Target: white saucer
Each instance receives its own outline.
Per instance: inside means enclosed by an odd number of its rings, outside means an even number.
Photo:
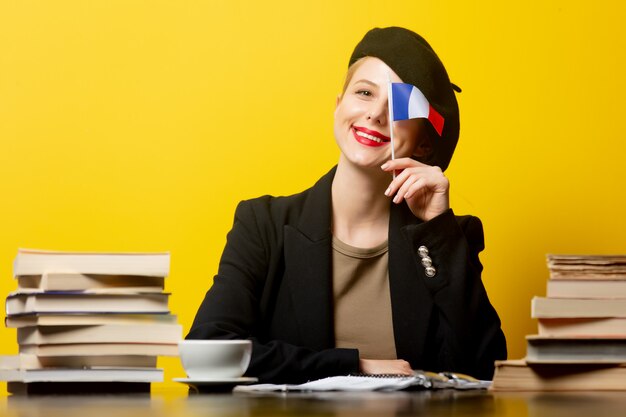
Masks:
[[[191,386],[198,387],[221,386],[230,385],[234,386],[235,385],[251,384],[252,383],[258,382],[258,378],[254,377],[240,377],[236,378],[206,378],[201,379],[187,378],[173,378],[173,381],[183,383]]]

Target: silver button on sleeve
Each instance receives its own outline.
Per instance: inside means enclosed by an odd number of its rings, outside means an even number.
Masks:
[[[427,247],[422,245],[418,247],[417,252],[421,259],[421,265],[425,268],[425,272],[426,276],[430,278],[436,276],[436,269],[432,265],[432,260],[429,256],[429,251]]]

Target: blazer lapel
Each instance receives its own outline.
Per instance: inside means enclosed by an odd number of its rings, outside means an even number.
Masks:
[[[399,205],[391,204],[389,232],[389,280],[392,309],[394,336],[398,358],[407,360],[415,367],[421,366],[426,342],[425,337],[427,333],[433,303],[428,290],[418,274],[418,268],[416,262],[416,249],[406,233],[406,226],[422,222],[413,215],[405,204]]]
[[[295,309],[295,314],[303,344],[318,350],[326,349],[334,347],[334,336],[331,252],[332,239],[331,228],[331,187],[335,171],[335,167],[310,189],[302,210],[297,226],[284,225],[285,276]]]

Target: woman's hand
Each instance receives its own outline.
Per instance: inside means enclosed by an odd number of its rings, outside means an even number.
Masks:
[[[383,360],[361,359],[359,360],[360,372],[367,374],[390,374],[413,375],[413,371],[409,363],[403,360]]]
[[[439,167],[428,166],[410,158],[401,158],[386,162],[381,168],[385,171],[391,172],[395,170],[399,172],[384,193],[389,197],[393,196],[393,203],[400,204],[404,199],[414,215],[424,221],[428,221],[449,209],[449,182]]]

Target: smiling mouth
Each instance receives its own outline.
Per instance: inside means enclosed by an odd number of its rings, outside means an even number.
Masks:
[[[390,142],[390,138],[373,131],[366,132],[360,128],[353,127],[353,133],[356,140],[360,143],[364,145],[371,146],[381,146],[389,142]]]
[[[358,136],[374,141],[380,143],[382,143],[389,142],[382,139],[372,135],[356,130],[355,132]]]

